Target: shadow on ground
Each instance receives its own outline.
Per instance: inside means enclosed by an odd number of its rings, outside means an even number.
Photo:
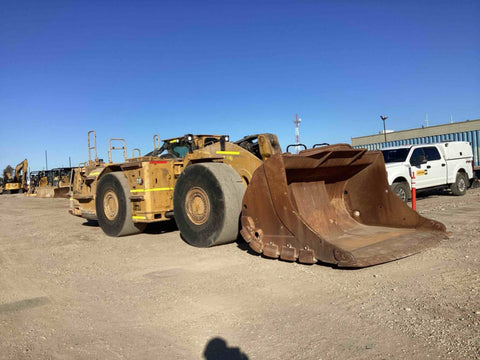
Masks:
[[[203,355],[206,360],[249,360],[248,356],[241,351],[239,347],[228,347],[226,342],[223,338],[217,337],[210,340],[207,344],[204,351]]]
[[[0,314],[15,311],[19,311],[40,306],[45,305],[50,303],[49,297],[37,297],[35,298],[31,298],[18,301],[4,304],[0,304]]]
[[[174,220],[170,220],[166,221],[162,221],[148,224],[145,230],[144,229],[144,233],[149,234],[160,234],[172,232],[178,230],[178,228]]]
[[[170,220],[168,221],[162,221],[148,224],[146,228],[143,232],[143,233],[150,234],[160,234],[167,233],[171,232],[179,230],[178,229],[174,220]],[[93,227],[99,227],[99,225],[98,221],[94,220],[88,220],[81,224],[84,226]]]
[[[446,189],[431,189],[429,190],[417,190],[417,191],[416,195],[417,199],[422,199],[431,197],[446,196],[454,196],[451,192]]]
[[[98,227],[99,225],[97,220],[87,220],[86,222],[82,223],[83,226],[94,227]]]

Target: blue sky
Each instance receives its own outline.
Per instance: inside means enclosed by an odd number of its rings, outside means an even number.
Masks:
[[[48,150],[48,167],[67,166],[70,156],[74,165],[87,160],[87,131],[96,129],[99,155],[107,160],[107,141],[112,137],[126,138],[129,155],[136,146],[145,153],[152,149],[152,135],[168,138],[190,133],[208,133],[229,134],[233,140],[258,132],[276,132],[284,150],[294,139],[294,113],[303,119],[300,128],[301,141],[306,144],[348,142],[353,137],[378,133],[383,127],[379,115],[388,114],[387,129],[398,130],[421,127],[428,112],[430,126],[449,122],[480,118],[480,0],[436,1],[168,1],[15,1],[3,0],[0,14],[0,171],[8,164],[14,166],[27,157],[32,171],[45,168],[44,151]]]

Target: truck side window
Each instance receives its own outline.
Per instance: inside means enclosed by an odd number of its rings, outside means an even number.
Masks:
[[[423,150],[423,148],[416,148],[413,152],[411,157],[410,158],[410,164],[414,166],[419,163],[419,156],[425,156],[425,154]]]
[[[435,147],[425,147],[424,150],[427,161],[441,160],[441,156],[437,148]]]

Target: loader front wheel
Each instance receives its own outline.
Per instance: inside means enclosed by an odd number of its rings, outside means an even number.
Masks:
[[[220,163],[205,163],[188,166],[179,177],[174,190],[174,217],[183,239],[191,245],[198,247],[208,247],[234,241],[238,237],[239,227],[239,219],[241,211],[241,204],[245,189],[242,179],[230,166]]]
[[[465,195],[468,185],[468,179],[465,173],[458,172],[456,176],[456,181],[451,186],[451,191],[453,195],[460,196]]]
[[[99,225],[107,235],[115,237],[130,235],[142,232],[145,228],[147,224],[138,223],[134,223],[132,217],[132,212],[130,200],[130,191],[127,180],[123,174],[114,172],[107,174],[100,179],[97,187],[95,207]]]
[[[397,182],[392,184],[392,190],[400,199],[406,203],[409,200],[410,196],[410,189],[408,183],[404,182]]]

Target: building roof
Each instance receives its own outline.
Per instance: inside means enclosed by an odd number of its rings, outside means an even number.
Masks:
[[[440,135],[454,133],[473,131],[480,130],[480,119],[470,120],[465,121],[432,126],[412,129],[392,132],[387,134],[387,142],[407,139]],[[351,138],[352,146],[357,146],[376,143],[380,143],[384,142],[385,135],[383,134],[378,134]]]

